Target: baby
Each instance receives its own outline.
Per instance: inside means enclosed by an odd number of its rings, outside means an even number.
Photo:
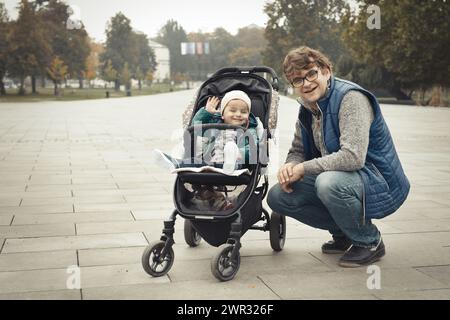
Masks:
[[[240,149],[237,144],[237,130],[228,129],[222,130],[216,135],[204,140],[202,148],[202,153],[203,159],[193,162],[192,159],[176,159],[158,150],[155,150],[159,164],[173,170],[178,168],[195,167],[210,165],[204,162],[205,155],[211,155],[210,162],[217,164],[223,164],[222,168],[225,174],[230,174],[236,169],[238,160],[244,160],[247,164],[250,158],[252,149],[250,143],[245,142]],[[257,128],[260,122],[251,112],[251,100],[245,92],[238,90],[234,90],[226,93],[221,101],[217,96],[209,97],[205,107],[201,108],[195,115],[192,121],[193,125],[213,123],[223,123],[242,127],[249,132],[254,142],[253,146],[257,146],[258,141]],[[221,193],[214,190],[212,186],[197,185],[193,186],[196,201],[202,201],[209,204],[213,208],[221,210],[226,210],[233,207],[231,202]]]
[[[192,121],[194,125],[198,124],[215,123],[223,123],[242,127],[249,131],[255,143],[257,143],[257,134],[256,129],[258,123],[255,117],[251,112],[251,100],[245,92],[238,90],[234,90],[226,93],[220,102],[219,97],[210,97],[207,101],[206,106],[197,112]],[[203,148],[203,155],[211,155],[211,162],[218,163],[223,163],[223,169],[225,173],[232,173],[236,167],[236,163],[238,159],[248,160],[250,157],[250,144],[244,143],[243,148],[239,149],[236,144],[237,140],[237,132],[234,130],[226,130],[221,132],[218,136],[207,140]],[[220,103],[220,109],[216,110]]]

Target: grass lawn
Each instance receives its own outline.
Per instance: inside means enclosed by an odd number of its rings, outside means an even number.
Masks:
[[[39,93],[35,95],[31,95],[29,87],[25,96],[21,96],[17,95],[17,89],[7,89],[7,96],[0,96],[0,102],[28,102],[51,101],[66,101],[92,99],[101,99],[106,98],[106,91],[110,92],[110,98],[115,98],[126,97],[126,92],[122,91],[117,92],[112,88],[105,89],[103,88],[94,88],[96,89],[88,88],[81,89],[75,88],[60,88],[60,96],[54,96],[54,88],[42,88],[38,87],[37,90]],[[154,84],[150,87],[143,87],[142,90],[134,89],[132,91],[132,96],[149,95],[161,93],[170,92],[170,84]],[[172,91],[180,90],[174,87]]]

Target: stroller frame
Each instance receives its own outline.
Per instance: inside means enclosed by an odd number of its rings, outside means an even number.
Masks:
[[[155,277],[163,276],[168,273],[173,264],[175,255],[173,250],[176,215],[181,215],[185,219],[184,228],[184,237],[187,244],[192,247],[198,246],[201,240],[202,224],[208,224],[216,222],[216,226],[229,225],[229,232],[225,231],[220,239],[204,238],[209,243],[220,248],[211,261],[211,271],[216,278],[221,281],[228,281],[234,278],[240,268],[240,259],[241,237],[248,230],[270,231],[270,243],[273,251],[281,251],[284,246],[286,234],[286,218],[273,211],[271,215],[262,207],[262,200],[266,197],[269,188],[268,175],[261,175],[262,169],[268,165],[259,162],[252,166],[251,177],[243,177],[249,181],[236,181],[237,177],[229,177],[219,173],[188,173],[178,174],[174,185],[174,203],[176,208],[165,222],[160,239],[147,246],[142,256],[142,266],[147,273]],[[190,179],[194,178],[201,174],[213,181],[223,181],[218,185],[247,185],[243,200],[241,199],[237,208],[227,214],[218,215],[210,214],[196,214],[187,210],[180,205],[178,195],[185,182],[191,183]],[[241,75],[268,82],[266,79],[254,74],[263,72],[272,75],[271,89],[278,90],[278,79],[275,72],[271,68],[265,67],[234,67],[220,69],[200,87],[197,101],[200,97],[201,89],[207,84],[223,76]],[[255,222],[256,216],[251,221],[243,221],[243,214],[253,204],[249,202],[254,196],[260,204],[255,210],[258,218]],[[230,127],[229,125],[219,124],[208,124],[202,126],[212,128]],[[266,127],[268,121],[268,112],[266,111],[264,122]],[[259,183],[263,176],[265,180],[260,187]],[[261,221],[265,221],[264,226],[256,225]],[[191,134],[191,146],[195,135]],[[187,129],[193,132],[193,126]],[[267,147],[267,140],[263,146]]]

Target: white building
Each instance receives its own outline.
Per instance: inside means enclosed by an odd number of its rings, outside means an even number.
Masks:
[[[170,56],[169,49],[163,45],[153,41],[149,40],[150,47],[154,50],[156,62],[157,62],[157,67],[154,73],[154,82],[161,82],[165,79],[170,79]]]

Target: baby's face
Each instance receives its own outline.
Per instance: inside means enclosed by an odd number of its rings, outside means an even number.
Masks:
[[[225,124],[229,124],[234,125],[241,126],[246,124],[249,117],[249,109],[247,105],[244,101],[237,99],[231,100],[226,106],[222,118]]]

